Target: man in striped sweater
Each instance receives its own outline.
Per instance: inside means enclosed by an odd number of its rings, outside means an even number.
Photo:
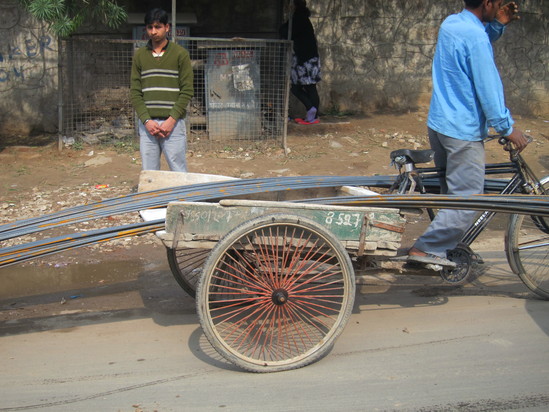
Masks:
[[[163,152],[171,171],[186,172],[186,130],[184,121],[187,106],[194,93],[193,84],[193,73],[189,54],[185,49],[174,42],[170,42],[167,38],[170,28],[167,12],[161,9],[152,9],[145,16],[146,31],[150,39],[146,46],[137,50],[133,58],[131,76],[131,101],[139,119],[140,150],[143,170],[160,170],[160,157]]]

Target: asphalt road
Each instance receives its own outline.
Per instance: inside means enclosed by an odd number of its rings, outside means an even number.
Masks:
[[[535,298],[509,270],[499,244],[481,252],[489,265],[487,271],[472,284],[459,288],[444,286],[437,277],[392,275],[374,285],[360,285],[353,315],[331,353],[318,362],[301,369],[273,374],[254,374],[241,371],[216,354],[201,332],[193,300],[178,288],[170,273],[162,252],[148,258],[148,264],[138,268],[127,266],[134,275],[121,282],[76,289],[61,288],[50,293],[1,300],[0,307],[7,319],[0,323],[0,352],[2,359],[0,378],[0,411],[38,410],[43,411],[258,411],[505,411],[510,410],[549,411],[549,302]]]

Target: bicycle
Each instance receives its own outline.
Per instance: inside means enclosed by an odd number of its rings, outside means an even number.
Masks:
[[[505,236],[505,252],[510,267],[530,290],[544,299],[549,299],[549,219],[545,217],[511,214]],[[537,195],[549,195],[549,176],[538,179],[523,157],[516,151],[505,137],[497,135],[489,137],[486,141],[497,140],[510,155],[510,162],[490,164],[486,164],[486,175],[512,174],[508,182],[486,180],[485,189],[502,194],[510,194],[517,193]],[[434,150],[415,150],[401,149],[391,152],[390,156],[399,173],[389,190],[392,193],[404,194],[416,192],[423,194],[429,193],[440,187],[435,181],[444,176],[444,170],[434,167],[417,168],[416,165],[430,162],[434,156]],[[447,258],[458,265],[454,268],[433,268],[440,271],[441,277],[446,281],[453,284],[462,284],[468,281],[473,265],[482,263],[481,257],[472,251],[470,246],[494,217],[495,212],[484,211],[471,225],[455,249],[447,251]],[[434,210],[428,209],[430,219],[434,219]]]

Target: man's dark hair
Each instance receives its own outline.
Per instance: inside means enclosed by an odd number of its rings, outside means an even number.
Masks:
[[[464,0],[466,7],[469,7],[475,9],[481,6],[483,0]],[[495,0],[489,0],[492,2]]]
[[[165,10],[159,8],[155,8],[150,10],[146,13],[144,20],[146,26],[153,23],[157,21],[165,25],[168,24],[169,19],[169,15],[168,14]]]

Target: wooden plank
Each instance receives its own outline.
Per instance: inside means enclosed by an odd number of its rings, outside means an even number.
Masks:
[[[372,250],[385,246],[399,244],[402,236],[402,231],[397,229],[404,228],[405,220],[396,209],[298,204],[286,202],[277,202],[234,200],[223,200],[219,204],[213,203],[191,202],[173,202],[169,204],[166,220],[166,231],[173,234],[183,215],[183,231],[185,235],[180,240],[188,240],[190,235],[195,240],[203,239],[210,240],[216,237],[221,237],[237,226],[258,216],[276,213],[282,213],[306,217],[326,228],[341,241],[359,241],[363,224],[367,222],[365,241],[366,250]]]
[[[140,172],[138,191],[140,192],[160,189],[195,184],[222,181],[238,180],[237,178],[220,175],[214,175],[198,173],[191,173],[151,170],[144,170]]]

